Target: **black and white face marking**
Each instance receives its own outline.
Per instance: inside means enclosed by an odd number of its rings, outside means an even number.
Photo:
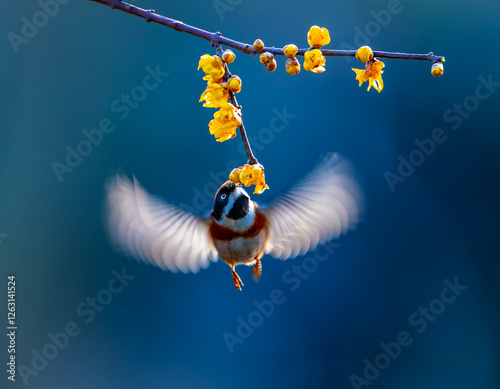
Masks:
[[[214,205],[213,209],[211,213],[212,217],[218,221],[222,219],[225,207],[227,206],[230,198],[231,193],[236,189],[236,185],[230,181],[226,181],[219,189],[216,194],[214,200]]]
[[[249,204],[250,200],[248,196],[242,194],[234,200],[231,209],[229,207],[231,200],[229,201],[227,207],[229,211],[226,216],[228,218],[232,220],[237,220],[241,219],[247,215],[249,211]]]
[[[211,215],[216,219],[218,223],[224,226],[229,227],[237,231],[244,231],[249,228],[250,228],[253,223],[255,215],[255,206],[247,193],[243,188],[228,181],[222,185],[217,194],[214,201],[214,208]]]
[[[255,205],[245,190],[238,185],[230,195],[227,205],[224,207],[222,219],[219,223],[234,230],[242,232],[245,231],[252,226],[255,218]]]

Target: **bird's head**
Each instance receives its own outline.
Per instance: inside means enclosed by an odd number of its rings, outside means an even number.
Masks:
[[[215,196],[213,209],[211,213],[212,217],[220,224],[233,226],[243,219],[248,215],[253,217],[254,205],[246,191],[241,186],[227,180],[218,190]]]

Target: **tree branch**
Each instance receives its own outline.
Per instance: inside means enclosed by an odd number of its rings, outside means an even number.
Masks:
[[[224,45],[240,51],[247,54],[257,54],[266,51],[276,55],[284,55],[282,48],[266,47],[261,51],[256,51],[251,44],[239,42],[222,36],[220,32],[213,33],[155,13],[155,10],[146,10],[124,2],[120,0],[90,0],[107,6],[113,9],[118,9],[124,12],[141,17],[148,22],[154,22],[181,32],[185,32],[207,40],[213,44],[216,43]],[[431,52],[427,54],[413,54],[393,52],[377,51],[373,51],[374,57],[380,58],[414,60],[424,60],[434,62],[444,62],[444,57],[435,55]],[[354,57],[356,54],[356,50],[348,50],[320,49],[324,56],[347,56]],[[298,50],[297,55],[303,56],[309,48],[303,48]]]
[[[253,153],[242,119],[241,124],[239,127],[240,135],[242,139],[248,159],[248,164],[252,165],[258,163],[257,159]],[[241,109],[238,103],[236,98],[236,94],[229,89],[229,96],[232,104],[237,108]],[[220,44],[216,42],[212,42],[218,56],[222,58],[223,51]],[[224,81],[228,81],[228,80],[232,75],[229,70],[229,66],[225,62],[224,67],[225,71],[224,76]]]
[[[246,152],[248,159],[248,164],[252,165],[258,163],[257,159],[254,155],[251,148],[243,122],[241,124],[239,127],[240,133]],[[229,93],[231,102],[233,105],[241,109],[236,99],[235,93],[234,93],[230,91]]]

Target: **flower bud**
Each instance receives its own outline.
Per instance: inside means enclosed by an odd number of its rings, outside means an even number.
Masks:
[[[260,55],[259,59],[261,63],[265,64],[273,60],[274,59],[274,55],[268,52],[265,52]]]
[[[242,83],[240,77],[234,75],[230,77],[227,82],[230,90],[235,93],[239,93],[241,91]]]
[[[264,167],[259,163],[257,163],[252,165],[246,164],[243,166],[233,170],[230,175],[230,180],[236,183],[240,183],[248,187],[255,184],[254,194],[260,194],[269,188],[265,181]],[[236,181],[232,180],[231,177],[233,177]],[[238,173],[239,177],[235,177]]]
[[[253,44],[254,49],[258,52],[263,50],[264,48],[264,42],[260,39],[256,39]]]
[[[207,54],[200,57],[198,69],[202,68],[206,75],[202,78],[209,83],[219,83],[223,81],[223,77],[225,72],[222,60],[216,55],[211,56]]]
[[[373,57],[373,53],[370,47],[368,46],[363,46],[359,48],[356,53],[356,58],[360,61],[364,63],[366,63],[370,61]]]
[[[226,49],[223,53],[222,55],[222,59],[225,63],[229,64],[233,62],[235,60],[236,56],[230,49]]]
[[[330,43],[330,39],[329,32],[326,28],[322,28],[318,26],[312,26],[309,31],[307,35],[308,44],[312,47],[319,48]]]
[[[288,59],[285,64],[285,68],[288,74],[293,75],[298,74],[300,71],[300,62],[295,58],[290,58],[292,59]]]
[[[444,70],[444,68],[442,62],[437,62],[433,64],[431,70],[431,74],[435,77],[439,77],[443,74]]]
[[[297,46],[293,44],[288,44],[283,48],[284,54],[286,57],[291,58],[295,57],[296,53],[297,55],[298,50]]]
[[[236,184],[240,184],[241,183],[240,178],[240,174],[242,170],[242,168],[236,168],[232,170],[229,176],[229,180]]]
[[[319,49],[312,49],[314,50],[309,50],[305,52],[304,57],[304,61],[303,66],[304,70],[309,71],[316,73],[320,73],[325,71],[325,66],[326,60],[322,53]]]
[[[276,70],[277,66],[277,63],[275,59],[273,58],[272,60],[266,63],[265,62],[265,66],[267,70],[272,72],[272,71]]]

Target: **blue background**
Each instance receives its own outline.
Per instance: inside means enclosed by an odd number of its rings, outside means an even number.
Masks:
[[[220,17],[211,1],[167,2],[143,0],[135,4],[199,27],[250,43],[258,37],[277,48],[291,42],[305,48],[308,28],[315,24],[329,28],[333,42],[327,47],[355,46],[356,31],[370,31],[369,43],[373,49],[446,55],[444,77],[432,78],[429,62],[386,60],[383,93],[359,88],[351,67],[361,67],[358,61],[327,57],[326,72],[318,75],[303,71],[293,78],[284,72],[284,58],[278,58],[278,69],[270,74],[254,57],[239,53],[230,70],[243,79],[243,91],[238,95],[249,136],[260,136],[263,147],[254,151],[265,167],[270,190],[257,199],[264,203],[303,176],[323,153],[337,150],[357,166],[367,196],[367,211],[358,230],[340,238],[335,252],[293,290],[281,278],[295,264],[303,264],[304,257],[284,262],[264,257],[261,283],[252,283],[250,267],[239,271],[246,285],[242,293],[235,290],[226,264],[217,263],[195,275],[172,274],[128,260],[111,249],[103,229],[101,209],[106,178],[119,169],[136,176],[148,190],[187,205],[208,205],[230,161],[245,163],[240,138],[217,144],[206,127],[214,111],[197,102],[206,85],[197,69],[200,55],[214,52],[209,43],[92,2],[73,0],[66,4],[15,54],[7,34],[21,34],[24,16],[29,20],[42,8],[35,2],[7,0],[0,18],[0,231],[4,236],[0,245],[0,322],[6,327],[7,274],[17,276],[17,383],[7,381],[7,336],[0,341],[1,387],[24,387],[19,366],[31,367],[34,350],[40,352],[51,341],[47,334],[61,332],[68,322],[76,322],[80,331],[38,375],[27,378],[31,388],[282,388],[352,388],[351,375],[364,376],[365,359],[372,363],[382,351],[380,344],[394,342],[403,330],[414,340],[371,383],[370,388],[499,388],[500,349],[499,267],[499,165],[498,85],[486,100],[473,100],[481,76],[498,81],[499,4],[491,1],[401,1],[398,11],[383,27],[372,13],[388,9],[387,1],[235,1]],[[103,118],[110,118],[116,128],[60,182],[52,168],[53,161],[64,163],[67,145],[74,148]],[[400,155],[406,159],[416,147],[414,141],[430,137],[434,128],[442,128],[448,138],[392,192],[383,173],[397,173]],[[231,352],[223,338],[225,332],[237,335],[238,316],[247,322],[256,301],[268,300],[273,290],[281,290],[286,300]],[[89,323],[75,311],[79,305],[108,287],[112,270],[123,271],[135,278]],[[148,65],[170,74],[122,120],[111,108],[112,102],[142,83]],[[445,280],[454,281],[468,287],[424,328],[409,323],[410,316],[441,296]],[[284,128],[265,139],[271,118],[284,109],[295,116]],[[461,122],[445,120],[446,111],[466,101],[471,112]]]

